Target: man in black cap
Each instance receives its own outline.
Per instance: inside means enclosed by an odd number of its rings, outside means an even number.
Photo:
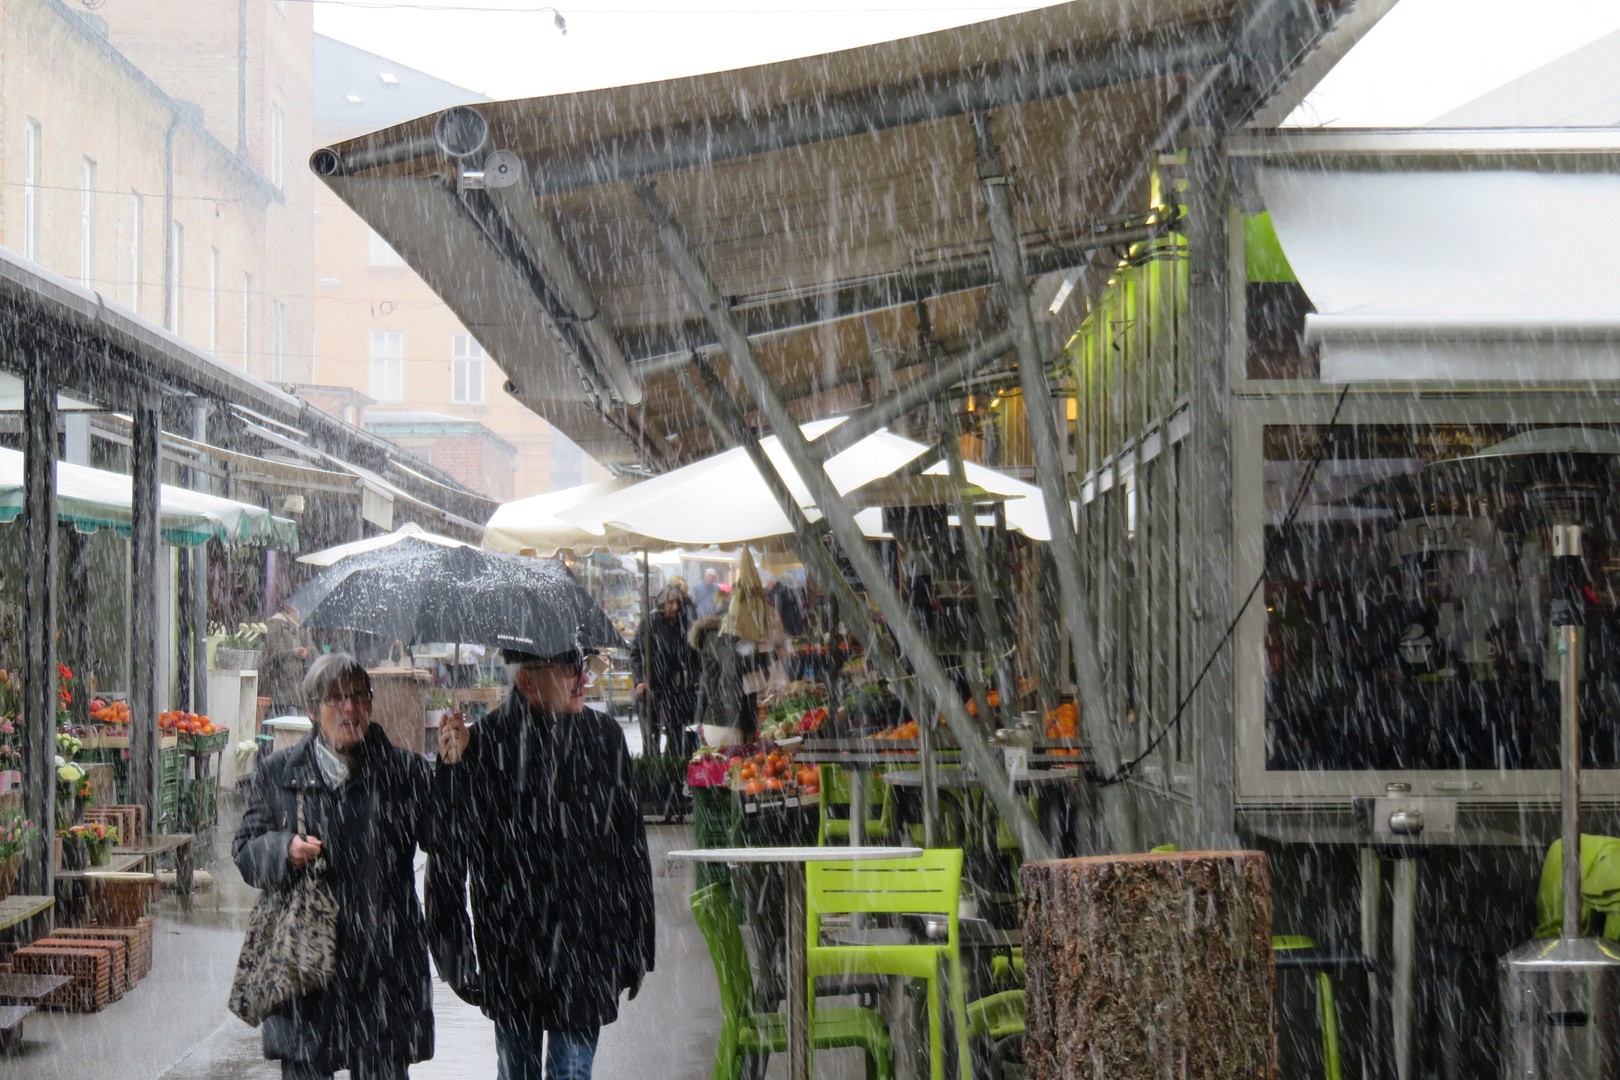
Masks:
[[[502,705],[469,730],[457,713],[442,724],[434,789],[439,819],[437,852],[428,859],[427,904],[432,950],[441,974],[462,999],[479,1006],[495,1022],[499,1080],[589,1080],[600,1027],[616,1019],[620,993],[634,997],[654,961],[654,915],[651,872],[645,833],[625,739],[614,720],[583,708],[589,658],[577,651],[547,658],[509,650],[504,653],[513,688]],[[468,924],[466,885],[470,879],[473,925]]]

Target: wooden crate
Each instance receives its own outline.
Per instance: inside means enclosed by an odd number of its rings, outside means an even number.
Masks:
[[[117,1001],[132,984],[128,972],[128,945],[126,941],[107,938],[86,938],[78,936],[61,936],[53,932],[52,936],[36,941],[34,947],[44,947],[102,949],[109,953],[111,962],[110,1000]]]
[[[59,928],[53,931],[51,937],[59,939],[111,940],[124,942],[126,948],[126,958],[127,984],[132,987],[148,974],[151,966],[150,932],[141,928],[88,926],[90,927]]]
[[[83,1012],[97,1012],[106,1007],[111,997],[111,953],[103,949],[91,949],[29,946],[15,951],[12,961],[14,971],[19,974],[58,974],[71,976],[73,980],[41,1001],[41,1006]]]

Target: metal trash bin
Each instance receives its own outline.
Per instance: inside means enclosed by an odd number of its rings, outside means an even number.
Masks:
[[[1499,966],[1503,1024],[1502,1063],[1504,1080],[1587,1080],[1620,1076],[1620,943],[1600,938],[1560,938],[1529,941],[1502,958]]]

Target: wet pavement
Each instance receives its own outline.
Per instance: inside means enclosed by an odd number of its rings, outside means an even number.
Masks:
[[[280,1080],[279,1064],[262,1058],[260,1033],[229,1014],[224,1006],[246,919],[255,896],[226,857],[212,858],[202,851],[198,863],[213,873],[216,887],[198,894],[191,913],[180,912],[177,900],[167,895],[155,908],[154,966],[150,974],[121,1000],[96,1014],[38,1012],[25,1023],[25,1042],[16,1054],[0,1058],[1,1080]],[[618,1021],[603,1030],[594,1075],[602,1080],[628,1080],[651,1077],[702,1080],[710,1077],[720,1019],[718,990],[704,941],[692,918],[687,898],[693,887],[692,865],[667,859],[667,852],[694,844],[691,825],[648,825],[658,916],[657,966],[635,1001],[624,1003]],[[410,1069],[412,1080],[492,1080],[497,1070],[491,1022],[435,980],[436,1056]],[[860,1052],[844,1050],[818,1055],[818,1077],[862,1075]],[[231,824],[216,829],[217,855],[227,855]],[[785,1059],[773,1056],[766,1077],[785,1077]]]

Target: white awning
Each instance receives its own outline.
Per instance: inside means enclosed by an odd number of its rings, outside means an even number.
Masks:
[[[1255,176],[1284,252],[1317,313],[1306,317],[1306,341],[1320,346],[1323,381],[1514,382],[1620,380],[1620,287],[1612,262],[1620,244],[1620,218],[1606,209],[1620,203],[1620,174],[1512,169],[1344,169],[1260,166]]]

